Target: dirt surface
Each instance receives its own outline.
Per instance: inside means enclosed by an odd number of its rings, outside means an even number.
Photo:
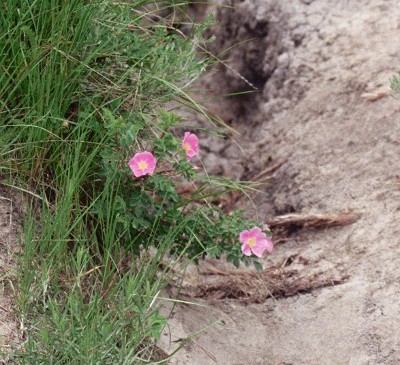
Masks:
[[[20,205],[10,193],[0,188],[0,364],[3,364],[2,360],[7,359],[7,354],[19,341],[18,337],[19,329],[18,323],[14,314],[15,304],[14,298],[15,290],[16,264],[15,259],[19,246],[18,241],[21,230],[21,215],[18,209]]]
[[[238,45],[224,54],[226,66],[212,69],[201,84],[213,95],[259,89],[244,96],[210,100],[210,108],[239,132],[227,141],[219,142],[209,137],[203,137],[203,160],[209,172],[226,175],[239,179],[253,179],[259,175],[264,184],[261,192],[235,202],[235,207],[247,209],[249,215],[265,222],[283,214],[294,213],[302,215],[354,213],[358,218],[355,223],[332,227],[329,223],[321,226],[293,225],[277,236],[274,254],[264,259],[266,271],[262,273],[234,269],[224,263],[209,261],[190,271],[184,285],[186,299],[206,306],[186,305],[174,308],[169,328],[160,343],[169,353],[180,344],[182,339],[215,321],[219,322],[197,335],[170,363],[178,365],[216,364],[247,365],[400,364],[400,124],[400,101],[392,97],[388,81],[400,66],[400,3],[396,0],[301,0],[288,1],[258,0],[229,0],[224,6],[208,9],[217,13],[216,40],[211,49],[215,54],[233,45]],[[272,172],[262,175],[263,170],[270,168]]]

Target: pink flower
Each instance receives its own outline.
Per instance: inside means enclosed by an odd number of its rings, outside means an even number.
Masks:
[[[182,148],[186,151],[186,155],[189,161],[192,157],[198,155],[199,151],[198,137],[194,134],[189,132],[185,132],[184,137],[182,143]]]
[[[129,166],[133,173],[135,177],[139,177],[150,174],[150,176],[154,172],[156,165],[157,160],[156,159],[152,153],[145,151],[143,152],[137,153],[131,158],[129,162]]]
[[[244,255],[250,256],[252,253],[258,257],[262,257],[265,250],[271,253],[273,250],[273,245],[271,237],[267,237],[265,233],[258,227],[255,227],[250,230],[245,230],[240,233],[240,237],[239,239],[242,244],[241,250]]]

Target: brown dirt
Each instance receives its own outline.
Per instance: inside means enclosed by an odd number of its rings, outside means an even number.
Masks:
[[[252,195],[252,201],[235,196],[235,206],[247,209],[249,215],[263,223],[283,214],[323,215],[350,212],[360,217],[355,223],[343,226],[315,228],[295,225],[279,238],[273,255],[265,258],[266,271],[262,273],[235,269],[221,262],[208,261],[190,271],[182,288],[189,300],[206,306],[187,305],[174,308],[169,328],[161,342],[166,351],[174,350],[183,338],[216,320],[217,324],[201,332],[171,363],[180,365],[213,364],[248,365],[400,364],[400,337],[398,327],[400,320],[400,116],[400,101],[392,97],[388,80],[398,70],[400,55],[400,3],[396,0],[299,0],[283,2],[271,0],[231,0],[216,10],[218,23],[214,31],[217,37],[212,50],[215,54],[234,44],[238,45],[225,54],[227,67],[214,68],[201,82],[210,94],[245,91],[257,87],[259,91],[243,96],[209,101],[210,109],[239,131],[228,143],[203,137],[203,160],[209,171],[241,179],[252,179],[270,167],[286,161],[263,178],[262,192]],[[231,141],[241,143],[242,151]],[[246,80],[238,76],[237,70]]]
[[[14,298],[15,294],[16,263],[15,258],[19,247],[18,240],[21,230],[21,222],[20,213],[17,207],[20,206],[10,194],[4,190],[0,189],[0,364],[2,364],[2,360],[6,360],[7,354],[19,341],[19,329],[18,322],[13,311],[16,307]]]

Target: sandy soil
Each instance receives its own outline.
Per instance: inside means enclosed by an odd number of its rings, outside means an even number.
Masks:
[[[247,365],[400,364],[400,170],[400,101],[392,97],[388,81],[400,66],[400,3],[396,0],[298,0],[285,2],[269,0],[230,0],[227,7],[217,8],[218,25],[214,31],[217,37],[212,50],[217,52],[234,44],[240,44],[225,55],[228,66],[212,70],[201,82],[213,94],[244,91],[256,86],[260,91],[242,97],[226,98],[210,105],[211,109],[241,133],[232,137],[243,146],[244,153],[231,140],[222,144],[209,138],[203,138],[204,163],[211,172],[247,179],[254,177],[266,168],[282,162],[282,166],[266,177],[262,192],[252,196],[253,200],[241,199],[235,204],[263,222],[285,213],[320,214],[352,212],[360,216],[356,222],[347,226],[301,229],[293,227],[277,241],[275,253],[264,260],[267,271],[260,274],[242,270],[237,271],[221,263],[206,262],[186,278],[187,299],[206,306],[187,305],[173,308],[169,330],[160,343],[170,352],[179,345],[181,339],[214,321],[219,322],[201,333],[170,363],[180,365],[212,364]],[[233,69],[245,77],[245,82]]]
[[[18,323],[14,314],[15,303],[14,298],[15,291],[16,264],[15,259],[18,248],[18,238],[21,231],[21,216],[17,206],[21,206],[10,193],[0,189],[0,364],[4,363],[1,361],[7,358],[7,354],[12,347],[19,342],[18,336],[19,330]]]

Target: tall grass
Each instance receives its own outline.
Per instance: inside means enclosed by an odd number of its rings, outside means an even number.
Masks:
[[[23,328],[23,344],[10,355],[9,363],[28,364],[133,364],[157,361],[154,343],[166,320],[158,315],[157,295],[168,279],[168,269],[161,270],[159,263],[182,231],[183,219],[177,226],[171,226],[153,256],[137,257],[122,243],[123,235],[118,229],[117,197],[122,195],[124,177],[115,169],[114,173],[104,174],[104,154],[119,150],[114,131],[107,125],[107,113],[122,116],[133,126],[151,122],[159,107],[185,94],[182,88],[190,83],[204,67],[204,63],[196,58],[196,43],[200,38],[201,28],[186,40],[172,30],[175,25],[143,11],[143,6],[151,2],[142,0],[121,3],[109,1],[65,0],[6,0],[0,7],[0,171],[1,183],[26,195],[30,205],[24,225],[23,251],[18,270],[18,312]],[[156,240],[151,234],[157,230],[155,225],[146,236],[135,237],[144,247]],[[95,219],[95,210],[102,208],[102,219]],[[132,130],[132,137],[126,144],[136,140]],[[175,6],[173,0],[165,6]]]

